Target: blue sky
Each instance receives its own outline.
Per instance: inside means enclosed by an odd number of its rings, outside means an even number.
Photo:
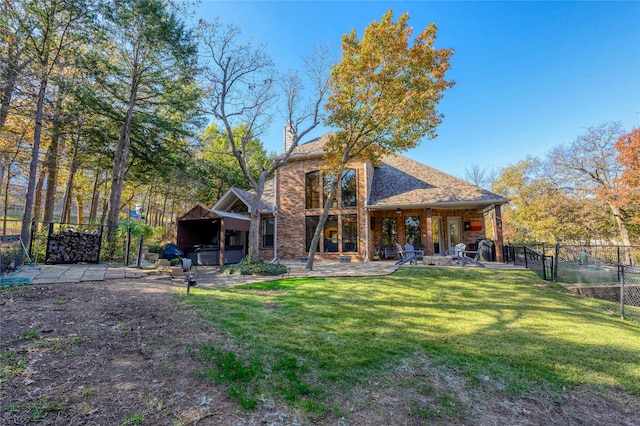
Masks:
[[[365,27],[392,8],[396,17],[407,11],[416,35],[432,21],[438,26],[437,46],[455,49],[449,77],[457,84],[446,93],[438,108],[445,116],[435,140],[422,140],[420,147],[404,154],[460,178],[474,164],[491,169],[498,169],[514,164],[530,155],[542,157],[554,146],[571,142],[589,127],[603,122],[620,121],[627,130],[640,126],[640,2],[513,2],[419,1],[405,2],[383,1],[205,1],[198,8],[197,17],[240,26],[243,35],[265,45],[268,52],[281,72],[301,67],[303,57],[310,54],[314,46],[330,43],[338,56],[341,36],[355,28],[360,38]],[[276,116],[271,132],[262,142],[271,151],[281,152],[284,118]],[[320,127],[312,136],[317,136],[328,130]]]

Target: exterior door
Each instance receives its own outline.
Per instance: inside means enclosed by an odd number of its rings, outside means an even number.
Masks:
[[[448,240],[448,246],[449,250],[453,250],[456,245],[462,242],[461,223],[461,217],[451,217],[447,218]]]
[[[434,250],[434,255],[443,255],[444,253],[443,240],[444,242],[443,234],[442,221],[442,217],[432,217],[432,234]]]

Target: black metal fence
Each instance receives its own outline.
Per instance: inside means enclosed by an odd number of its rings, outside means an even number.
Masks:
[[[11,272],[12,267],[18,267],[27,262],[34,264],[43,263],[96,263],[103,262],[126,266],[140,263],[140,251],[144,241],[142,235],[126,225],[110,229],[105,225],[39,222],[33,221],[29,223],[29,239],[27,243],[23,243],[20,237],[23,220],[7,220],[0,221],[0,269],[2,273]],[[110,240],[107,239],[108,231],[112,231]]]
[[[542,278],[545,280],[553,280],[554,260],[554,256],[545,254],[545,250],[544,246],[537,246],[538,250],[526,245],[520,246],[508,245],[503,247],[504,263],[512,263],[515,265],[522,265],[535,272]],[[537,251],[541,248],[542,251]]]
[[[557,265],[554,274],[554,281],[582,287],[580,291],[584,294],[588,293],[612,300],[619,299],[621,303],[640,307],[640,269],[637,265],[640,252],[640,247],[630,246],[573,246],[557,245],[556,250]]]
[[[503,249],[505,263],[512,263],[518,265],[522,265],[535,272],[544,280],[557,282],[574,287],[578,287],[577,293],[620,302],[622,315],[624,311],[624,305],[640,306],[640,266],[640,247],[636,246],[591,245],[564,245],[558,244],[553,246],[536,245],[536,249],[529,246],[505,245]]]

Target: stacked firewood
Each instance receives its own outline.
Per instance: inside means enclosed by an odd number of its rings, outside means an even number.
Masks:
[[[48,246],[46,263],[55,263],[53,264],[66,263],[97,262],[99,258],[100,235],[97,231],[91,232],[81,232],[73,228],[69,228],[58,233],[49,235]]]

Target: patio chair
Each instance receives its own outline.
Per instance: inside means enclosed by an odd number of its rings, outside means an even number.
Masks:
[[[397,252],[400,258],[396,263],[396,265],[402,265],[408,262],[410,262],[410,264],[416,264],[417,262],[417,257],[415,251],[410,252],[402,248],[402,246],[398,243],[396,243]]]
[[[455,256],[461,264],[461,266],[466,266],[467,262],[473,264],[479,267],[484,267],[485,265],[478,261],[479,255],[479,251],[470,251],[466,250],[466,245],[462,243],[455,246]],[[467,254],[471,254],[474,253],[474,257],[467,256]]]
[[[422,249],[415,249],[413,245],[409,243],[405,244],[405,253],[411,253],[415,254],[416,258],[416,260],[423,259],[424,259],[424,250]]]
[[[454,257],[457,259],[455,260],[460,260],[464,255],[464,251],[466,250],[466,246],[464,243],[460,243],[454,246]]]

